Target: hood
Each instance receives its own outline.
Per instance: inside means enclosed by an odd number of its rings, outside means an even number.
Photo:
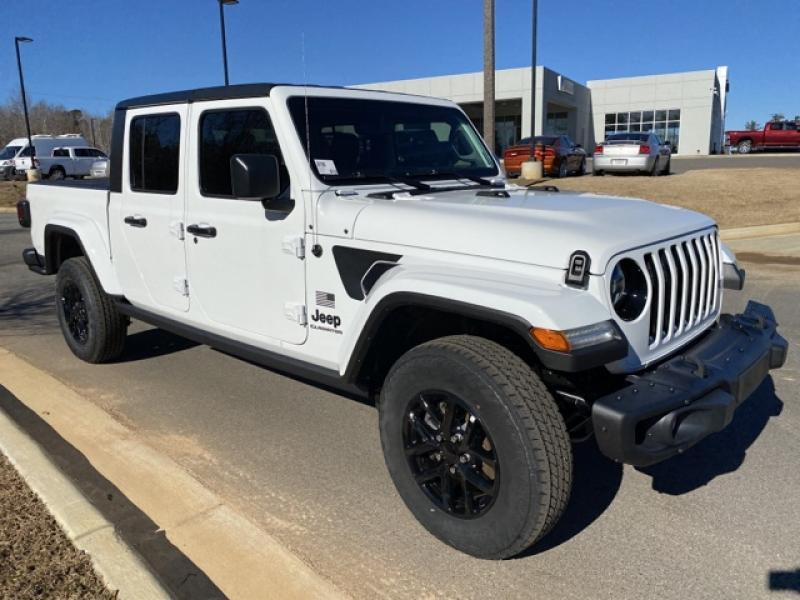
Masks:
[[[619,253],[713,226],[715,221],[700,213],[641,200],[590,194],[520,190],[508,190],[509,197],[479,196],[474,189],[415,196],[398,193],[393,200],[375,200],[360,210],[354,224],[353,237],[360,240],[460,253],[561,269],[566,269],[572,253],[580,249],[590,254],[592,274],[602,274],[611,258]]]

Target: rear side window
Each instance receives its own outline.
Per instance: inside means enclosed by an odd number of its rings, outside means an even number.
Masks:
[[[267,154],[276,156],[280,167],[281,186],[284,190],[288,183],[288,176],[275,132],[268,115],[265,110],[258,108],[210,111],[203,114],[200,122],[199,159],[201,192],[205,195],[223,197],[232,197],[230,165],[231,157],[237,154]]]
[[[76,148],[74,151],[76,157],[82,158],[83,157],[89,157],[90,155],[87,149],[81,148]]]
[[[181,127],[179,114],[159,114],[136,117],[131,121],[129,146],[130,174],[131,190],[155,193],[173,194],[177,192],[179,172],[180,131]]]
[[[52,155],[54,157],[69,157],[69,151],[65,148],[59,148],[53,150]]]

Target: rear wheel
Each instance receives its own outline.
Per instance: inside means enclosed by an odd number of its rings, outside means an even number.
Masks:
[[[661,172],[661,175],[668,175],[670,174],[671,166],[671,157],[668,156],[667,159],[666,164],[664,168]]]
[[[568,176],[568,171],[567,160],[562,158],[559,164],[558,173],[558,177],[560,178],[564,178]]]
[[[546,534],[560,518],[569,498],[572,474],[572,454],[565,424],[550,393],[529,366],[509,350],[486,339],[469,336],[452,336],[428,342],[408,351],[392,368],[382,389],[379,406],[380,430],[386,464],[401,497],[419,522],[442,541],[462,551],[481,558],[500,559],[516,555]]]
[[[658,157],[656,157],[653,162],[652,166],[648,172],[648,175],[652,176],[656,176],[659,175],[658,166]]]
[[[738,143],[737,147],[738,153],[743,154],[749,154],[752,150],[752,140],[743,140]]]
[[[116,358],[123,352],[128,324],[127,317],[120,315],[110,298],[102,289],[85,257],[70,258],[62,264],[58,272],[56,283],[57,316],[66,342],[74,354],[86,362],[95,363],[107,362]]]
[[[586,159],[582,159],[580,165],[578,173],[581,177],[582,176],[586,175],[587,170],[586,167]]]
[[[48,178],[52,180],[63,180],[66,176],[65,171],[60,167],[53,167],[48,174]]]

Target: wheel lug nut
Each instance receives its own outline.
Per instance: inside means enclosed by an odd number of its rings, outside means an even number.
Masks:
[[[465,453],[466,454],[462,454],[459,458],[460,463],[464,464],[468,462],[470,458],[469,454]]]
[[[443,438],[441,434],[437,434],[435,437],[436,441],[438,442],[442,442]]]
[[[451,466],[449,469],[449,471],[451,474],[455,474],[456,472],[456,468],[455,466]]]
[[[451,442],[454,443],[460,442],[463,438],[461,434],[459,433],[455,433],[457,434],[452,435],[450,439]]]

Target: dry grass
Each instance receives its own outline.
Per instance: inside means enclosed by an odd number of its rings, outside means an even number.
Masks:
[[[94,571],[89,557],[72,545],[39,498],[30,489],[4,456],[0,453],[0,598],[84,598],[107,599],[116,598],[116,594],[108,590]]]
[[[7,208],[11,208],[15,207],[18,201],[24,198],[27,183],[23,182],[11,181],[0,181],[0,209]]]
[[[665,177],[656,177],[617,175],[573,177],[551,181],[561,189],[640,198],[695,210],[707,214],[716,220],[721,227],[729,228],[793,222],[800,221],[800,169],[759,168],[737,169],[694,170],[682,174]]]

